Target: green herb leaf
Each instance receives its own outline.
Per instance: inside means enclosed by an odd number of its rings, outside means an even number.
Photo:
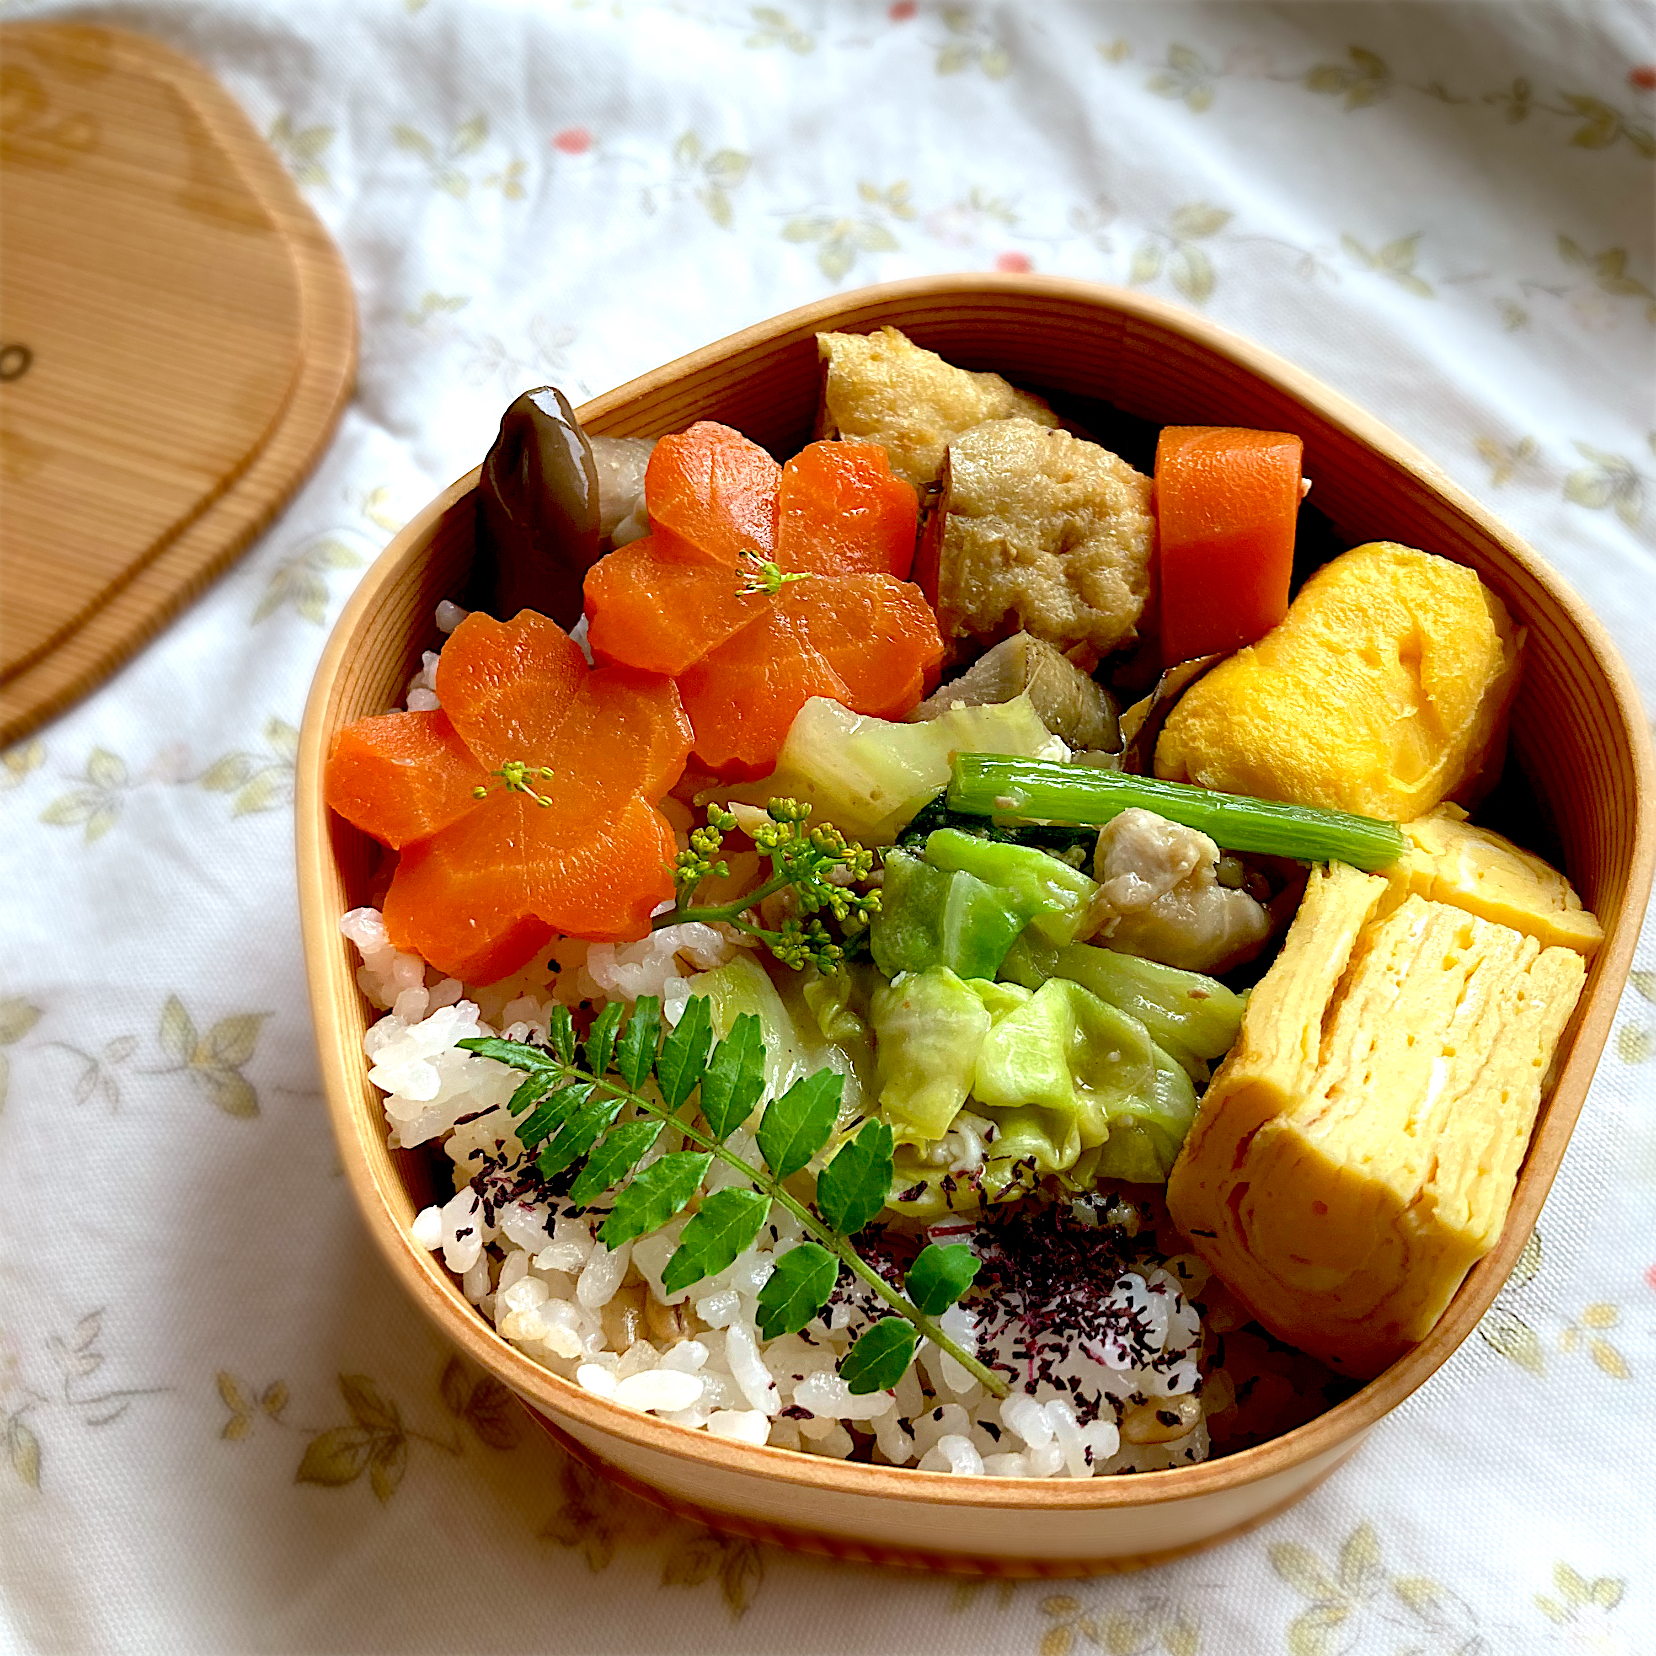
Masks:
[[[624,1004],[617,999],[606,1003],[594,1020],[585,1044],[586,1066],[592,1075],[601,1077],[609,1070],[615,1047],[616,1034],[624,1011]]]
[[[567,1122],[573,1113],[587,1103],[594,1089],[592,1082],[574,1082],[560,1087],[544,1098],[518,1126],[518,1137],[526,1149],[532,1149],[547,1139]]]
[[[521,1115],[548,1093],[556,1083],[556,1076],[553,1071],[532,1073],[517,1087],[508,1103],[509,1112],[515,1116]]]
[[[801,1169],[829,1141],[836,1126],[844,1077],[834,1070],[823,1070],[800,1079],[767,1107],[759,1124],[758,1141],[762,1155],[778,1181]]]
[[[458,1043],[459,1048],[487,1057],[531,1075],[544,1074],[556,1078],[563,1073],[558,1062],[547,1053],[526,1043],[507,1040],[496,1037],[478,1037],[463,1040]]]
[[[554,1138],[550,1140],[537,1159],[537,1166],[544,1177],[552,1178],[588,1154],[599,1137],[612,1123],[627,1099],[623,1096],[601,1095],[591,1099],[571,1114]],[[591,1091],[591,1083],[585,1083],[587,1090]]]
[[[757,1236],[768,1215],[772,1198],[754,1189],[730,1186],[709,1195],[683,1231],[678,1248],[668,1261],[661,1280],[670,1294],[726,1269]]]
[[[804,1240],[776,1257],[775,1269],[762,1287],[757,1301],[757,1325],[761,1336],[767,1339],[801,1330],[825,1307],[838,1278],[839,1262],[835,1256],[817,1243]]]
[[[656,1066],[656,1076],[668,1111],[675,1111],[687,1100],[704,1073],[712,1037],[711,1002],[707,996],[699,995],[689,1000],[678,1024],[664,1042]]]
[[[571,1202],[586,1207],[622,1178],[654,1144],[665,1125],[660,1121],[647,1118],[624,1123],[612,1129],[596,1146],[569,1193]]]
[[[871,1222],[886,1202],[893,1176],[893,1133],[889,1124],[870,1118],[855,1137],[840,1148],[818,1179],[816,1202],[822,1217],[840,1234],[851,1236]]]
[[[661,1032],[660,999],[655,996],[640,996],[616,1048],[615,1059],[616,1069],[627,1086],[636,1092],[643,1084],[655,1061]]]
[[[901,1380],[914,1356],[917,1332],[907,1320],[893,1316],[876,1321],[860,1336],[838,1364],[838,1371],[853,1394],[860,1395],[893,1388]]]
[[[700,1186],[713,1159],[711,1152],[673,1152],[665,1155],[638,1174],[617,1193],[613,1209],[598,1232],[598,1240],[612,1250],[633,1239],[654,1232],[679,1212]]]
[[[721,1141],[745,1121],[762,1095],[765,1083],[763,1034],[759,1018],[754,1013],[742,1013],[735,1019],[728,1036],[715,1046],[701,1081],[700,1107],[714,1138]]]
[[[915,1307],[925,1316],[936,1317],[956,1303],[976,1278],[980,1262],[970,1247],[964,1244],[938,1245],[929,1243],[916,1258],[905,1277],[908,1294]]]
[[[553,1008],[548,1020],[548,1046],[566,1063],[574,1063],[577,1042],[570,1009],[560,1003]]]
[[[818,1180],[817,1211],[797,1206],[779,1181],[802,1168],[831,1136],[843,1079],[836,1072],[822,1071],[789,1089],[761,1119],[761,1144],[773,1170],[754,1166],[722,1144],[664,1156],[616,1190],[616,1184],[658,1141],[661,1126],[676,1125],[699,1143],[709,1142],[694,1125],[673,1116],[703,1084],[715,1124],[727,1134],[751,1109],[757,1059],[749,1024],[738,1020],[715,1054],[710,1081],[711,1006],[698,995],[663,1045],[654,1067],[666,1103],[643,1090],[659,1025],[659,1002],[644,996],[618,1040],[618,1023],[597,1024],[585,1057],[617,1061],[638,1080],[627,1090],[586,1071],[575,1061],[573,1027],[567,1016],[550,1018],[553,1040],[569,1059],[525,1043],[481,1037],[461,1045],[522,1071],[526,1078],[512,1097],[526,1144],[546,1138],[536,1162],[545,1177],[554,1177],[587,1160],[573,1184],[583,1205],[612,1193],[612,1208],[598,1235],[611,1249],[660,1228],[689,1204],[716,1158],[748,1182],[709,1194],[687,1224],[662,1276],[671,1295],[727,1268],[761,1231],[775,1200],[794,1208],[812,1240],[781,1251],[761,1296],[760,1325],[765,1334],[802,1328],[830,1298],[840,1264],[849,1265],[909,1329],[928,1317],[842,1242],[879,1215],[894,1176],[891,1126],[871,1119],[837,1152]],[[887,1389],[907,1369],[917,1338],[884,1322],[867,1331],[839,1370],[858,1390]],[[945,1308],[973,1279],[959,1248],[928,1248],[908,1282],[923,1305]],[[1006,1382],[929,1321],[930,1336],[995,1396],[1007,1396]],[[804,809],[773,801],[771,817],[793,847]],[[613,1129],[623,1108],[638,1118]]]

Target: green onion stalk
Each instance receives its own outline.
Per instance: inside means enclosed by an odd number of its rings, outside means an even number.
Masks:
[[[983,753],[957,753],[946,802],[953,810],[1005,820],[1016,819],[1102,826],[1126,809],[1139,807],[1206,834],[1225,850],[1279,856],[1310,863],[1340,861],[1371,873],[1391,866],[1404,851],[1403,835],[1397,824],[1355,814],[1217,792],[1181,783],[1052,762]]]

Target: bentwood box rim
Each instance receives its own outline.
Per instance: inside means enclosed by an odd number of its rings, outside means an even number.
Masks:
[[[1619,896],[1566,1042],[1556,1085],[1528,1152],[1503,1238],[1474,1269],[1429,1337],[1350,1398],[1280,1438],[1200,1465],[1117,1478],[1032,1480],[969,1478],[832,1460],[788,1450],[734,1443],[623,1408],[554,1375],[512,1347],[468,1303],[435,1256],[415,1246],[407,1231],[413,1203],[383,1145],[383,1119],[374,1120],[360,1052],[336,1037],[355,980],[337,924],[342,887],[320,784],[330,736],[346,718],[348,695],[360,682],[362,652],[389,594],[417,578],[435,539],[469,510],[476,469],[445,489],[403,529],[363,578],[324,648],[305,715],[297,765],[297,840],[304,943],[327,1099],[348,1177],[378,1247],[426,1311],[463,1351],[541,1409],[604,1436],[681,1461],[748,1473],[776,1483],[910,1504],[1027,1511],[1141,1507],[1196,1499],[1278,1474],[1355,1440],[1422,1384],[1468,1336],[1499,1290],[1531,1230],[1579,1113],[1629,970],[1656,859],[1650,739],[1632,679],[1601,624],[1545,561],[1413,447],[1349,401],[1290,363],[1192,313],[1138,293],[1051,276],[965,275],[907,280],[820,300],[709,345],[591,400],[578,411],[583,423],[600,432],[641,434],[637,421],[678,386],[700,385],[708,396],[822,330],[909,326],[917,311],[996,319],[1004,331],[1020,316],[1028,327],[1142,331],[1294,402],[1358,456],[1368,455],[1486,547],[1493,561],[1539,594],[1567,635],[1608,721],[1600,735],[1625,780],[1619,802],[1631,815]]]

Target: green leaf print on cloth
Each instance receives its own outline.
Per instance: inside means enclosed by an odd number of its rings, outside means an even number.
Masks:
[[[298,183],[308,187],[328,187],[332,181],[321,159],[331,144],[336,132],[333,127],[320,125],[303,128],[296,127],[291,117],[285,112],[276,117],[267,133],[267,141],[287,165]]]
[[[47,1422],[70,1423],[95,1430],[115,1425],[138,1400],[160,1395],[166,1387],[100,1387],[90,1379],[108,1360],[99,1346],[105,1313],[101,1308],[82,1315],[69,1330],[22,1349],[0,1327],[0,1437],[4,1444],[4,1463],[28,1490],[37,1494],[43,1491],[46,1459]],[[49,1361],[38,1360],[42,1350]]]
[[[886,220],[914,220],[917,210],[910,201],[911,185],[902,179],[884,188],[866,180],[859,182],[858,193],[863,208],[852,214],[807,213],[789,217],[781,232],[783,241],[817,245],[817,264],[822,273],[837,283],[856,265],[859,254],[896,251],[902,246]]]
[[[238,750],[222,756],[208,767],[197,780],[205,791],[230,795],[232,818],[284,808],[292,802],[298,746],[298,731],[292,724],[274,715],[266,720],[262,734],[268,750],[262,754]]]
[[[325,532],[310,539],[297,553],[278,564],[253,612],[250,622],[255,625],[289,606],[299,615],[316,626],[325,626],[330,596],[328,576],[332,571],[363,568],[369,560],[334,533]]]
[[[1364,1522],[1349,1534],[1334,1560],[1327,1562],[1310,1547],[1294,1542],[1273,1543],[1266,1550],[1274,1572],[1310,1605],[1285,1628],[1285,1641],[1290,1656],[1328,1656],[1350,1647],[1361,1633],[1372,1626],[1394,1639],[1401,1633],[1452,1631],[1465,1640],[1478,1636],[1478,1617],[1463,1601],[1430,1577],[1390,1577],[1384,1568],[1378,1536],[1372,1523]]]
[[[1128,278],[1130,285],[1145,286],[1156,281],[1165,273],[1176,290],[1194,305],[1203,305],[1214,293],[1218,278],[1212,257],[1200,243],[1208,242],[1230,224],[1234,216],[1230,211],[1202,201],[1179,206],[1168,218],[1166,231],[1150,230],[1133,253]]]
[[[231,1014],[220,1019],[201,1035],[179,997],[170,994],[160,1015],[159,1038],[163,1049],[178,1062],[170,1069],[155,1073],[187,1073],[218,1110],[234,1118],[249,1119],[260,1113],[255,1089],[240,1071],[254,1054],[261,1024],[272,1015],[268,1012]]]

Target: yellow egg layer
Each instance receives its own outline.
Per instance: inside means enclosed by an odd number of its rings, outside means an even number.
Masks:
[[[1315,573],[1296,596],[1284,620],[1260,641],[1220,663],[1181,697],[1156,744],[1156,775],[1222,791],[1350,811],[1402,823],[1471,786],[1504,739],[1506,714],[1518,684],[1522,638],[1499,599],[1466,567],[1395,543],[1375,542],[1348,551]]]
[[[1490,830],[1470,824],[1459,807],[1446,803],[1424,817],[1403,825],[1406,853],[1388,874],[1403,891],[1448,904],[1535,938],[1544,947],[1565,946],[1590,957],[1602,941],[1602,928],[1592,913],[1585,908],[1566,877],[1544,860]]]

